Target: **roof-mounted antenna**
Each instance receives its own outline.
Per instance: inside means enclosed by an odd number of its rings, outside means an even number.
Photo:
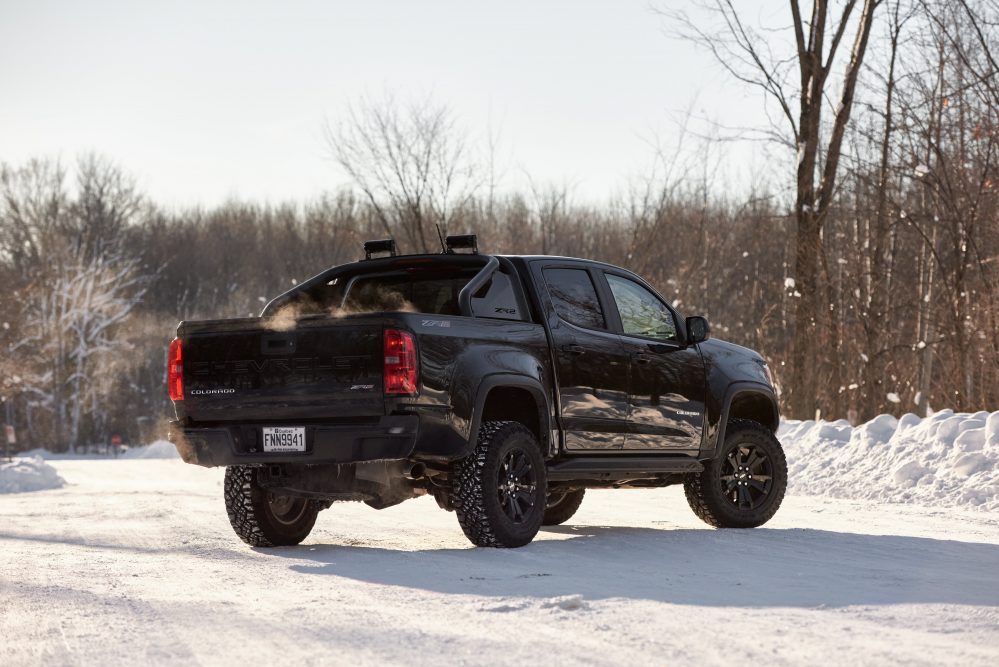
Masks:
[[[435,227],[436,227],[443,254],[447,254],[449,252],[447,247],[445,243],[444,237],[441,231],[440,225],[435,223]]]

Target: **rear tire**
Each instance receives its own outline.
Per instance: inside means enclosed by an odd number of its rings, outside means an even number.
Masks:
[[[540,528],[544,513],[547,487],[546,468],[536,437],[521,424],[510,421],[490,421],[482,424],[475,447],[469,456],[453,464],[451,472],[453,505],[463,532],[474,545],[486,547],[518,547],[530,543]]]
[[[585,488],[560,492],[554,491],[549,493],[543,518],[542,525],[549,526],[559,525],[570,519],[576,512],[580,506],[585,493]]]
[[[684,483],[685,494],[689,504],[697,516],[710,525],[725,528],[753,528],[764,524],[776,513],[786,492],[787,470],[785,455],[779,442],[770,430],[757,422],[746,420],[732,420],[728,425],[724,442],[718,457],[705,463],[703,472],[688,475]]]
[[[226,509],[231,524],[236,534],[250,546],[259,547],[289,546],[301,543],[312,530],[321,507],[317,502],[301,497],[275,495],[257,484],[256,474],[257,468],[245,466],[228,466],[225,473],[224,490]]]

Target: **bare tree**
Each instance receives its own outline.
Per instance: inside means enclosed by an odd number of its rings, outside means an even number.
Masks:
[[[822,230],[836,189],[839,161],[875,13],[882,0],[843,0],[836,17],[830,18],[831,4],[828,0],[815,0],[810,13],[802,13],[800,0],[790,0],[789,6],[795,53],[775,54],[771,46],[775,42],[750,26],[731,0],[706,0],[698,5],[717,20],[708,28],[684,11],[664,11],[667,18],[675,23],[678,34],[708,48],[722,66],[738,80],[762,90],[778,106],[780,123],[773,126],[773,134],[796,147],[797,156],[794,213],[797,230],[794,279],[797,297],[789,403],[795,416],[808,416],[814,410],[817,385],[816,342],[825,337],[819,335],[819,277],[822,252]],[[840,45],[852,26],[855,32],[847,64],[842,69],[840,89],[831,124],[824,121],[823,112],[830,91],[829,79],[836,66]],[[791,62],[797,65],[797,79],[791,75]]]
[[[143,199],[138,193],[133,179],[109,159],[96,154],[90,153],[79,157],[76,170],[76,195],[63,224],[62,235],[72,246],[74,253],[85,259],[98,257],[105,252],[112,252],[120,236],[129,225],[135,222],[144,204]]]
[[[55,263],[51,273],[28,289],[25,304],[23,338],[10,347],[9,353],[24,360],[22,371],[22,390],[28,395],[28,409],[48,413],[54,439],[50,446],[61,447],[65,442],[72,450],[79,446],[85,407],[96,405],[108,410],[112,405],[110,369],[127,346],[124,338],[116,335],[116,329],[126,322],[144,293],[146,280],[138,271],[138,260],[125,257],[119,249],[77,264]]]
[[[942,356],[951,357],[940,371],[949,374],[947,400],[966,405],[981,396],[995,396],[994,377],[983,375],[982,368],[998,358],[996,346],[990,343],[998,332],[993,315],[998,290],[994,265],[997,242],[999,137],[994,129],[999,125],[999,75],[991,50],[995,37],[995,12],[990,20],[968,2],[954,3],[924,0],[918,3],[926,26],[918,42],[925,48],[910,64],[910,85],[903,103],[908,128],[907,147],[918,172],[910,195],[914,209],[908,217],[908,225],[919,235],[932,266],[933,319],[945,324],[934,338],[920,341],[928,346],[926,363]],[[927,387],[922,386],[921,398],[925,397]]]
[[[331,154],[361,191],[372,209],[385,234],[392,235],[401,232],[409,249],[427,252],[439,242],[433,225],[438,224],[446,232],[455,215],[470,202],[484,182],[474,163],[467,136],[460,130],[452,113],[446,106],[436,105],[427,100],[401,105],[391,96],[377,102],[363,99],[349,108],[343,121],[326,124],[326,139]]]
[[[0,221],[2,228],[0,235],[0,253],[22,280],[36,268],[44,263],[46,254],[53,244],[68,213],[68,194],[65,187],[66,172],[58,161],[33,159],[18,168],[0,164]]]
[[[860,375],[861,400],[859,406],[851,403],[850,408],[859,408],[863,417],[872,418],[881,407],[888,392],[885,377],[894,341],[891,331],[884,328],[889,319],[892,266],[894,262],[892,235],[898,221],[898,214],[892,215],[892,201],[894,156],[892,151],[898,127],[896,112],[897,69],[903,29],[912,16],[912,10],[896,0],[888,6],[885,72],[872,72],[878,92],[883,96],[882,108],[875,112],[881,125],[880,137],[871,136],[866,143],[877,152],[870,179],[866,174],[860,176],[865,182],[857,185],[873,198],[873,210],[862,216],[865,223],[857,244],[863,255],[858,273],[864,278],[858,282],[860,305],[858,323],[864,334],[864,353],[869,361],[863,365]],[[837,386],[842,386],[842,380],[837,380]]]

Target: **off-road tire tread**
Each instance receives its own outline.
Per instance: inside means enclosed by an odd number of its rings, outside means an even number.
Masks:
[[[224,484],[224,495],[227,514],[234,532],[247,544],[254,547],[270,547],[291,545],[299,543],[268,534],[261,522],[254,505],[254,491],[261,491],[256,488],[254,468],[247,466],[228,466],[225,473]],[[325,508],[324,501],[309,501],[313,525],[318,511]]]
[[[585,489],[577,489],[567,492],[563,500],[553,507],[546,508],[542,522],[542,525],[547,526],[559,525],[567,521],[574,515],[581,505],[585,493]]]
[[[688,504],[696,515],[707,524],[717,528],[742,527],[755,527],[763,524],[770,520],[779,508],[786,490],[787,466],[783,449],[770,430],[758,422],[744,419],[729,420],[726,430],[726,441],[729,436],[741,431],[753,431],[773,441],[776,446],[775,475],[779,475],[785,481],[777,491],[779,496],[770,506],[765,514],[752,526],[733,523],[721,514],[716,504],[720,499],[720,493],[710,494],[705,486],[707,469],[701,472],[687,475],[684,481],[684,491]]]
[[[467,538],[476,546],[485,547],[508,548],[523,545],[506,542],[497,534],[484,504],[483,473],[489,451],[494,444],[515,433],[520,432],[535,440],[534,436],[525,426],[513,421],[489,421],[481,425],[476,443],[470,455],[452,464],[451,476],[452,490],[451,498],[459,524]],[[543,466],[538,475],[544,475]]]

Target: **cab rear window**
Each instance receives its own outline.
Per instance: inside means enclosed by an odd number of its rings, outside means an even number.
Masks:
[[[439,271],[423,265],[389,271],[336,276],[324,283],[293,295],[281,308],[292,307],[298,317],[313,315],[341,315],[370,312],[414,312],[438,315],[460,315],[459,293],[480,270],[481,266],[448,267]],[[509,275],[498,270],[488,282],[472,296],[472,311],[475,316],[496,319],[522,320],[525,314],[521,310]]]
[[[357,277],[349,284],[345,297],[342,301],[342,308],[351,312],[416,312],[443,315],[459,315],[458,295],[475,273],[466,271],[458,275],[452,273],[441,275],[378,275]]]

